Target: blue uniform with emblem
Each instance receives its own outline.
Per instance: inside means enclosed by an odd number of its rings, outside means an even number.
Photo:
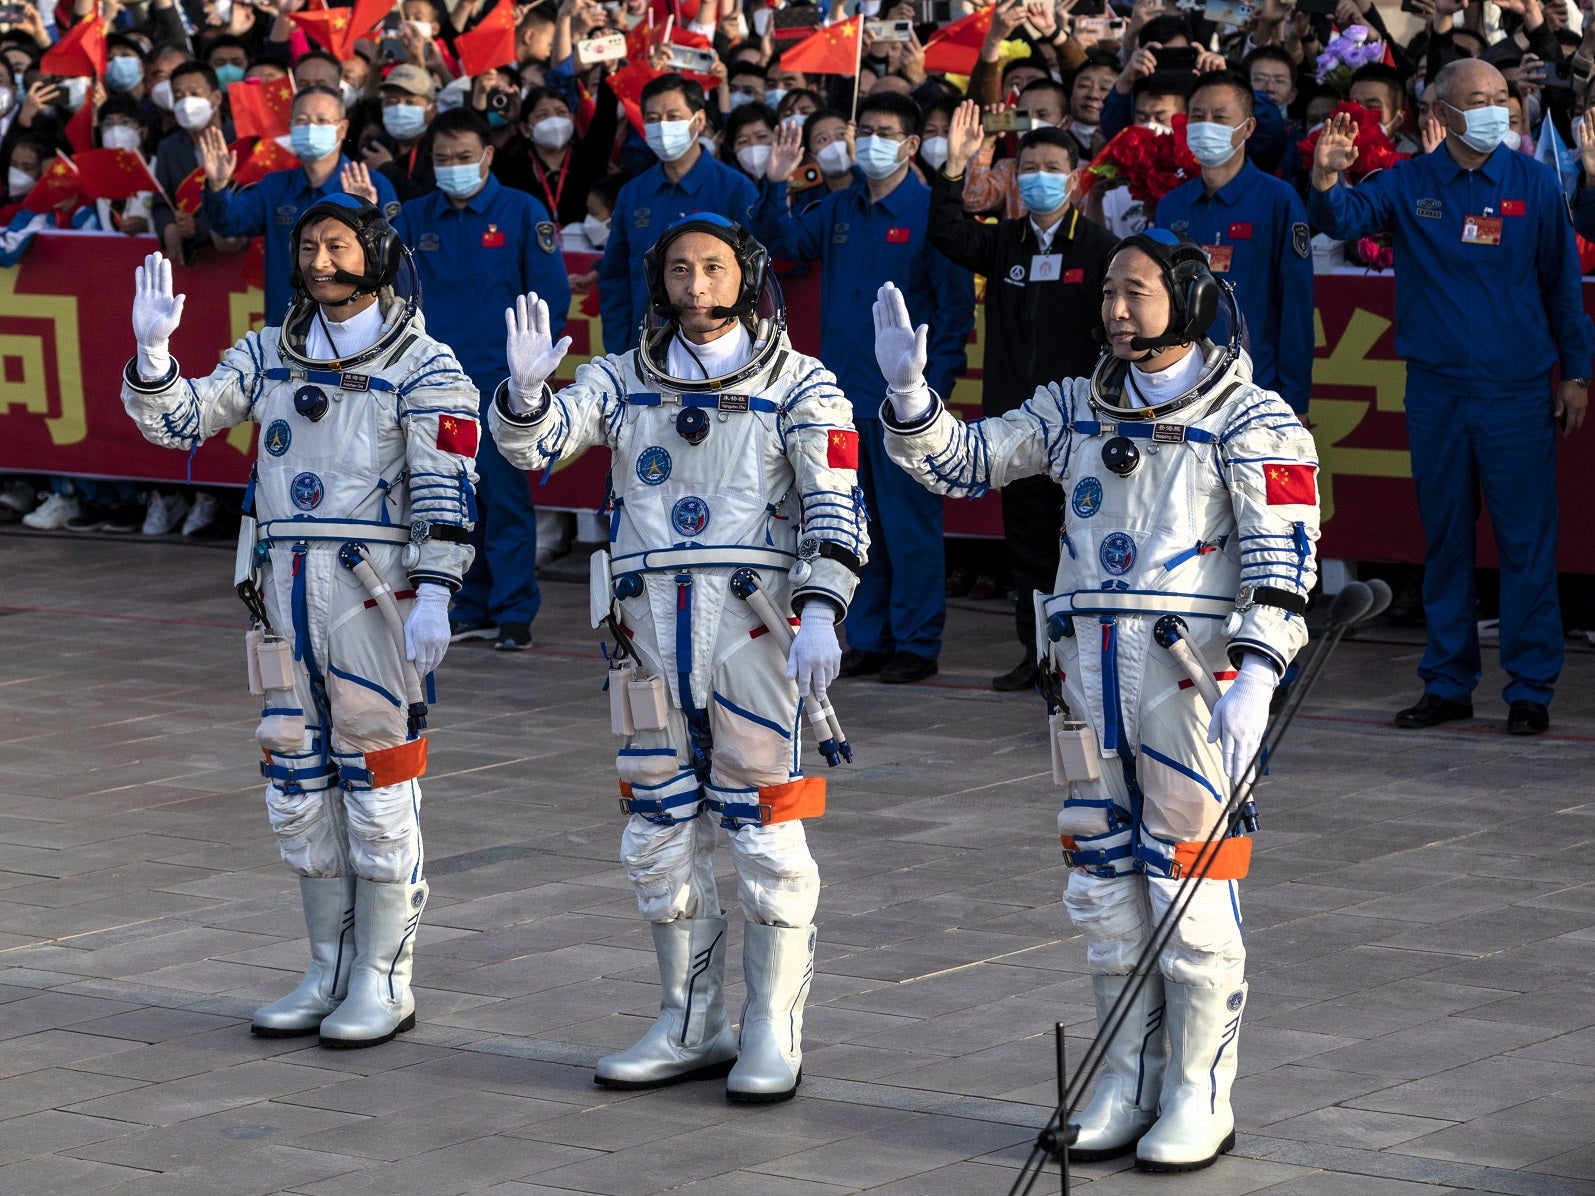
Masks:
[[[664,231],[693,212],[711,212],[746,224],[759,196],[747,176],[715,160],[709,153],[700,151],[698,161],[674,184],[658,163],[626,184],[620,191],[613,214],[610,235],[599,267],[603,352],[620,353],[638,346],[640,321],[647,308],[648,294],[641,259]]]
[[[1350,186],[1311,192],[1310,208],[1315,225],[1342,240],[1391,231],[1396,261],[1396,351],[1407,360],[1406,417],[1413,475],[1427,541],[1423,589],[1429,640],[1419,671],[1427,692],[1452,701],[1467,702],[1481,675],[1473,580],[1479,488],[1489,509],[1501,562],[1500,659],[1509,676],[1504,699],[1549,703],[1564,658],[1556,576],[1555,428],[1549,373],[1557,365],[1563,378],[1590,377],[1595,333],[1583,308],[1580,272],[1573,232],[1556,173],[1527,155],[1499,145],[1477,170],[1464,170],[1443,146]]]
[[[532,196],[505,186],[490,173],[483,187],[460,209],[440,190],[405,203],[393,225],[415,258],[429,331],[450,346],[482,397],[482,427],[486,429],[485,407],[499,384],[508,377],[502,321],[483,315],[513,307],[517,297],[532,290],[549,304],[553,337],[560,337],[570,304],[569,283],[555,228],[546,208]],[[535,570],[537,548],[536,515],[526,475],[506,462],[488,434],[477,450],[479,516],[475,533],[479,550],[451,611],[456,622],[532,623],[541,605]]]
[[[332,195],[346,194],[340,182],[340,173],[351,161],[341,156],[337,168],[320,187],[312,187],[302,167],[268,173],[257,183],[234,192],[230,188],[217,191],[206,185],[203,190],[203,215],[213,231],[224,237],[265,237],[265,322],[269,325],[281,324],[293,293],[289,280],[294,268],[291,234],[300,216],[315,203]],[[399,211],[397,196],[387,178],[374,171],[370,179],[378,195],[377,206],[390,221]]]
[[[1299,414],[1308,410],[1314,343],[1313,271],[1306,209],[1292,186],[1261,171],[1248,159],[1234,178],[1209,196],[1200,177],[1180,185],[1158,202],[1156,226],[1190,237],[1207,250],[1213,271],[1231,283],[1249,331],[1248,348],[1257,385],[1276,392]]]
[[[939,654],[945,617],[942,504],[889,461],[877,412],[885,381],[874,358],[872,306],[880,286],[891,280],[904,293],[912,321],[930,325],[926,379],[939,394],[947,396],[966,365],[965,348],[974,320],[973,276],[926,242],[932,191],[910,173],[889,193],[873,203],[865,181],[826,196],[814,207],[796,216],[788,210],[786,185],[765,181],[754,229],[776,257],[823,262],[821,290],[821,355],[852,402],[860,440],[859,478],[869,516],[872,562],[861,576],[847,625],[850,648],[890,654],[901,650],[934,660]]]

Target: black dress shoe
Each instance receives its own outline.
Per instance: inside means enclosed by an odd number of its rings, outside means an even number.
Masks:
[[[879,680],[886,684],[910,684],[925,680],[938,672],[937,660],[906,651],[898,651],[879,669]]]
[[[1472,703],[1459,703],[1426,692],[1415,705],[1401,711],[1395,716],[1394,726],[1404,729],[1420,729],[1432,727],[1448,721],[1464,720],[1474,718]]]
[[[1510,703],[1507,725],[1507,733],[1515,735],[1535,735],[1544,733],[1549,727],[1548,708],[1543,704],[1529,700],[1517,700]]]
[[[850,648],[843,653],[838,676],[845,677],[864,676],[879,673],[892,657],[886,653],[855,649]]]
[[[1008,672],[992,680],[992,688],[998,692],[1022,692],[1034,689],[1039,679],[1039,669],[1033,661],[1027,658]]]

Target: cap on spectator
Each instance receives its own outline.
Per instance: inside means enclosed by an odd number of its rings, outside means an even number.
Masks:
[[[422,68],[410,63],[402,63],[393,67],[381,81],[380,88],[394,88],[430,101],[436,99],[436,90],[431,74]]]

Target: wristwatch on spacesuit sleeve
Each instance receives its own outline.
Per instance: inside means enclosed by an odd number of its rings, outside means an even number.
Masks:
[[[509,404],[509,380],[499,383],[494,400],[500,415],[509,423],[524,426],[535,424],[545,417],[552,402],[553,392],[546,382],[543,384],[537,405],[524,414],[516,414]]]
[[[1262,605],[1277,607],[1300,617],[1306,615],[1307,603],[1305,597],[1283,589],[1246,583],[1239,588],[1236,601],[1236,614],[1242,614],[1256,606]]]

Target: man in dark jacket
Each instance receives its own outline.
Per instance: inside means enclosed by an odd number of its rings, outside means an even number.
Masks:
[[[1099,339],[1101,282],[1115,237],[1083,217],[1070,205],[1079,158],[1074,139],[1056,128],[1035,128],[1019,141],[1017,185],[1030,214],[991,225],[964,216],[963,171],[981,145],[983,133],[978,105],[966,101],[952,119],[948,163],[934,180],[927,241],[956,264],[987,277],[982,408],[987,417],[1018,409],[1046,382],[1089,375],[1102,348]],[[1015,628],[1026,655],[1014,669],[992,681],[999,692],[1031,689],[1038,677],[1032,590],[1050,593],[1058,566],[1061,490],[1051,479],[1039,476],[1004,486],[1001,497],[1009,569],[1019,595]]]

